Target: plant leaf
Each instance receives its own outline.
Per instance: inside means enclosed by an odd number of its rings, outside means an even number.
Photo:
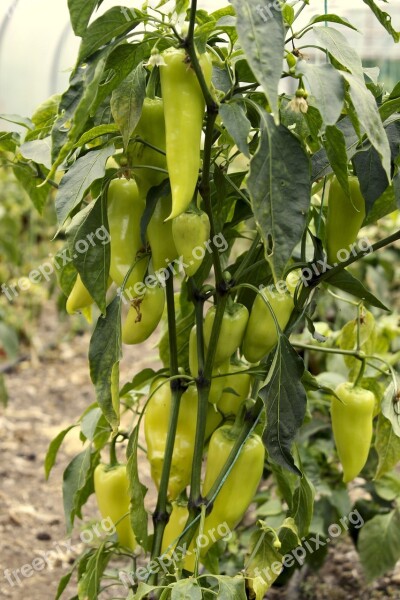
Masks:
[[[107,211],[105,206],[106,202],[105,196],[100,196],[97,200],[92,202],[84,209],[74,216],[66,231],[70,254],[85,286],[103,314],[106,312],[106,293],[108,286],[108,280],[110,261],[110,238],[108,230]]]
[[[225,127],[233,139],[239,150],[243,154],[247,157],[250,157],[248,142],[248,138],[251,128],[251,124],[246,115],[242,107],[236,102],[227,102],[220,105],[220,115]]]
[[[127,147],[131,136],[140,118],[144,99],[146,94],[146,72],[141,62],[122,83],[113,91],[111,99],[111,108],[113,117],[121,132],[123,139],[125,150]]]
[[[394,432],[391,421],[381,414],[379,414],[377,425],[375,439],[375,448],[378,454],[378,464],[375,479],[379,479],[385,474],[392,470],[400,461],[400,438]]]
[[[368,582],[383,575],[389,570],[392,569],[400,558],[400,511],[397,509],[383,515],[377,515],[363,525],[360,531],[357,546],[361,562],[366,574]]]
[[[121,298],[117,297],[108,305],[105,317],[99,317],[90,342],[89,353],[90,375],[96,391],[96,399],[105,417],[110,424],[114,431],[118,424],[118,417],[114,411],[112,399],[112,378],[113,366],[120,362],[121,354]]]
[[[344,80],[340,73],[331,64],[313,65],[304,60],[298,60],[296,67],[296,74],[302,74],[306,79],[309,85],[309,89],[316,102],[310,101],[319,111],[325,125],[335,125],[341,114],[344,101]]]
[[[56,199],[56,210],[59,226],[63,225],[65,221],[76,206],[81,202],[87,191],[93,182],[105,176],[105,166],[108,158],[114,154],[115,148],[111,145],[99,150],[93,150],[77,160],[61,180]]]
[[[271,116],[263,111],[260,146],[250,162],[250,172],[247,183],[255,219],[263,241],[266,258],[270,265],[276,279],[281,277],[296,245],[301,240],[305,227],[311,194],[309,166],[309,160],[297,138],[292,135],[289,130],[282,126],[276,126]],[[293,176],[295,164],[296,177]],[[286,210],[289,204],[291,211]]]
[[[264,435],[264,440],[270,460],[297,474],[301,475],[300,470],[296,467],[291,453],[291,449],[297,433],[303,422],[306,410],[306,393],[302,383],[302,378],[305,370],[303,361],[291,345],[286,336],[280,334],[278,345],[270,371],[266,385],[260,390],[259,395],[263,400],[267,410],[267,423]]]
[[[237,14],[237,30],[240,43],[245,53],[248,62],[252,70],[263,89],[272,111],[276,124],[279,124],[278,89],[282,67],[282,57],[284,53],[285,37],[285,31],[281,9],[272,8],[271,4],[264,10],[260,10],[260,4],[258,0],[230,0]]]

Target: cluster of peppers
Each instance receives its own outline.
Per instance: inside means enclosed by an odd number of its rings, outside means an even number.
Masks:
[[[127,344],[138,344],[147,339],[156,328],[164,312],[165,294],[161,285],[138,291],[146,275],[164,268],[181,255],[186,264],[186,276],[194,276],[202,261],[193,257],[193,249],[206,242],[210,234],[210,225],[207,215],[199,210],[195,202],[200,161],[200,146],[205,104],[200,85],[183,49],[169,49],[163,53],[163,64],[160,68],[162,98],[146,98],[127,155],[136,177],[111,180],[108,191],[108,220],[111,243],[110,280],[129,291],[132,303],[122,327],[122,341]],[[228,458],[237,438],[237,425],[233,422],[250,393],[251,379],[246,362],[232,361],[239,347],[247,363],[257,363],[275,347],[278,341],[277,325],[284,331],[294,307],[293,293],[278,294],[266,289],[257,295],[250,316],[246,306],[231,301],[224,314],[216,350],[206,426],[207,458],[202,494],[206,498]],[[350,481],[358,474],[366,462],[372,435],[372,421],[375,399],[372,393],[348,382],[338,387],[332,402],[333,431],[344,474],[344,481]],[[253,432],[247,440],[214,502],[212,511],[205,518],[203,532],[210,542],[201,548],[201,557],[205,556],[222,522],[232,529],[240,522],[255,494],[263,472],[265,453],[262,438]],[[191,384],[182,395],[167,494],[173,508],[163,537],[162,552],[168,552],[183,531],[188,515],[188,509],[181,499],[190,481],[196,430],[198,400],[197,389]],[[331,183],[326,228],[327,259],[333,264],[340,250],[349,248],[355,241],[365,215],[365,204],[355,177],[349,177],[350,198],[345,194],[335,177]],[[136,544],[129,517],[128,482],[125,465],[114,463],[109,466],[101,464],[95,469],[94,484],[100,512],[115,522],[119,543],[133,551]],[[169,381],[165,378],[153,381],[145,414],[145,436],[153,480],[159,487],[163,463],[172,398]],[[163,182],[167,172],[170,182],[171,194],[158,200],[147,227],[146,240],[142,240],[141,225],[149,190]],[[93,301],[78,275],[67,302],[67,312],[72,313],[91,305]],[[192,327],[189,343],[189,362],[191,375],[196,378],[198,374],[196,327]],[[204,318],[204,345],[208,350],[216,309],[211,306]],[[198,58],[207,86],[211,83],[211,60],[207,53]],[[184,567],[193,572],[194,554],[185,558]]]

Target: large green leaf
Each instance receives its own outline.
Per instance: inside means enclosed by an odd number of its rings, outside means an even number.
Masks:
[[[391,15],[386,12],[382,11],[373,0],[363,0],[364,3],[367,4],[381,24],[392,37],[397,44],[400,40],[400,31],[395,30],[392,24],[392,19]]]
[[[266,257],[277,280],[281,277],[296,245],[301,240],[306,224],[311,192],[309,160],[297,138],[291,134],[289,130],[282,126],[276,126],[270,114],[262,112],[262,124],[260,144],[250,163],[250,172],[247,183],[256,222],[264,243]]]
[[[113,144],[99,150],[93,150],[77,160],[61,180],[56,199],[56,210],[58,221],[61,227],[75,207],[79,205],[87,191],[93,182],[105,176],[105,166],[108,158],[113,155],[115,150]]]
[[[55,463],[58,452],[66,436],[76,425],[70,425],[65,429],[60,432],[51,442],[49,446],[46,454],[44,463],[46,480],[48,478],[53,467]]]
[[[95,329],[90,342],[89,353],[90,375],[96,391],[96,399],[107,420],[114,429],[118,426],[118,418],[113,407],[112,396],[112,377],[114,366],[119,364],[121,356],[121,298],[117,297],[108,305],[105,317],[100,317],[97,322]]]
[[[379,414],[374,445],[378,455],[378,464],[375,479],[378,479],[393,469],[400,461],[400,438],[394,432],[391,421]]]
[[[278,345],[266,384],[260,391],[259,395],[263,399],[267,413],[267,423],[264,435],[264,439],[270,460],[297,474],[302,474],[295,465],[291,452],[296,435],[303,422],[306,410],[307,397],[302,382],[302,378],[304,371],[304,362],[293,348],[285,335],[280,334]]]
[[[75,457],[69,464],[63,474],[63,496],[64,510],[68,533],[72,530],[75,517],[81,515],[81,508],[91,493],[93,493],[93,481],[92,474],[96,464],[97,455],[92,454],[91,446],[89,446]]]
[[[240,43],[245,53],[248,62],[252,70],[262,87],[270,105],[276,123],[279,123],[278,96],[278,89],[282,68],[282,58],[284,54],[285,32],[281,7],[277,8],[270,3],[263,8],[258,0],[231,0],[237,14],[237,29]]]
[[[350,160],[355,153],[359,142],[359,138],[349,117],[345,117],[336,124],[336,128],[343,134],[345,141],[345,146],[348,160]],[[312,181],[316,181],[331,173],[333,170],[325,148],[322,148],[313,155],[311,160],[312,166]]]
[[[73,150],[76,142],[82,133],[92,110],[100,83],[102,79],[107,57],[111,49],[107,48],[102,52],[98,53],[85,65],[78,67],[71,77],[70,87],[63,96],[59,108],[60,116],[55,123],[52,132],[53,147],[52,152],[53,165],[49,175],[50,179],[54,176],[57,170]]]
[[[70,18],[71,22],[74,32],[77,36],[82,36],[85,32],[91,16],[96,7],[99,3],[98,0],[86,0],[83,3],[82,0],[68,0],[68,6],[70,14]]]
[[[141,22],[141,13],[135,9],[119,6],[110,9],[93,22],[86,30],[83,36],[79,52],[78,63],[81,63],[89,58],[92,54],[112,40],[127,33],[136,27]]]
[[[21,166],[23,165],[16,164],[13,168],[15,176],[29,197],[32,203],[38,212],[42,214],[44,208],[52,188],[51,188],[50,184],[40,185],[43,184],[43,180],[39,177],[29,165]]]
[[[345,36],[339,31],[332,27],[314,27],[313,31],[318,41],[334,58],[338,62],[357,78],[362,81],[364,81],[362,64],[361,59],[352,45],[347,40]]]
[[[335,125],[341,114],[344,101],[344,80],[340,73],[329,63],[320,65],[310,64],[305,60],[298,60],[296,67],[296,73],[304,76],[308,84],[307,89],[312,95],[311,103],[315,102],[315,106],[319,111],[325,125]]]
[[[389,309],[364,286],[362,282],[353,276],[349,271],[343,269],[328,277],[324,282],[363,300],[367,303],[383,310],[389,311]]]
[[[387,135],[382,123],[376,102],[374,96],[366,86],[363,80],[349,73],[342,72],[349,85],[349,91],[352,103],[356,112],[359,121],[366,133],[371,143],[381,157],[383,169],[386,173],[389,180],[391,179],[391,151]]]
[[[377,515],[364,524],[360,531],[358,542],[358,550],[360,559],[368,580],[370,581],[375,578],[384,575],[388,570],[392,569],[400,558],[400,513],[398,509],[383,515]]]
[[[355,167],[357,176],[359,180],[362,194],[365,200],[366,212],[368,214],[372,208],[375,202],[379,199],[389,186],[388,178],[382,166],[382,162],[375,148],[371,148],[357,153],[353,158],[353,163]]]
[[[123,82],[113,91],[111,99],[111,108],[113,117],[119,128],[122,135],[125,149],[127,148],[131,136],[140,118],[144,99],[146,94],[146,72],[142,64],[139,64]]]
[[[135,508],[131,512],[130,517],[132,526],[135,536],[139,543],[143,548],[147,548],[148,544],[148,517],[145,505],[145,496],[148,489],[140,482],[138,460],[138,448],[140,428],[136,426],[130,437],[127,453],[128,458],[127,471],[129,482],[130,495],[131,499],[131,505]]]
[[[85,286],[104,315],[106,311],[106,293],[108,286],[108,280],[110,261],[110,238],[108,230],[107,212],[104,197],[100,196],[97,200],[92,202],[84,209],[75,215],[66,231],[70,254]]]
[[[329,126],[326,128],[324,145],[329,161],[338,180],[341,186],[350,197],[350,193],[348,179],[348,160],[346,148],[346,140],[342,131],[337,127],[333,126]]]
[[[251,124],[246,115],[242,107],[237,102],[221,103],[220,110],[220,115],[224,125],[236,144],[240,152],[249,157],[248,137],[251,129]]]

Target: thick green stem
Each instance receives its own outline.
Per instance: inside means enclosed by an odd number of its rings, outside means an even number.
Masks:
[[[179,378],[171,380],[171,407],[163,466],[156,508],[153,516],[154,530],[154,534],[152,550],[152,558],[155,559],[160,555],[163,535],[165,527],[168,521],[167,504],[167,493],[177,426],[179,413],[180,402],[183,391]],[[166,288],[170,359],[170,374],[172,378],[178,375],[178,353],[176,329],[173,276],[167,279]],[[157,576],[155,573],[152,577],[152,582],[157,581]]]
[[[117,435],[115,435],[111,441],[110,446],[110,467],[115,467],[118,463],[117,457],[116,454],[116,445]]]

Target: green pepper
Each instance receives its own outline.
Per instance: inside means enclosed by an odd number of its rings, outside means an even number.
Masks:
[[[185,272],[187,276],[193,276],[197,271],[201,265],[206,250],[205,245],[209,239],[210,233],[210,222],[206,213],[185,212],[172,220],[172,231],[173,237],[178,254],[182,257],[185,264]]]
[[[230,375],[225,378],[224,385],[225,389],[217,403],[217,408],[225,415],[237,415],[241,405],[248,397],[250,391],[251,379],[251,375],[242,371],[247,371],[248,366],[243,364],[232,364],[229,369]]]
[[[348,197],[336,177],[332,179],[329,191],[325,238],[328,263],[332,266],[347,259],[352,245],[356,240],[366,214],[365,201],[360,189],[358,179],[354,176],[349,176],[350,197]]]
[[[109,518],[115,526],[119,543],[133,551],[136,546],[136,540],[131,526],[129,513],[130,505],[129,485],[126,470],[125,464],[118,464],[114,466],[108,466],[101,463],[96,468],[94,472],[94,489],[100,513],[104,519]]]
[[[281,329],[284,330],[289,320],[294,307],[294,302],[292,296],[288,293],[281,293],[265,288],[261,293],[257,295],[252,308],[243,343],[243,353],[247,361],[251,363],[258,362],[274,348],[278,340],[278,334],[276,330],[275,322],[269,308],[264,301],[262,296],[267,299],[272,308]]]
[[[163,287],[157,285],[156,287],[147,287],[144,296],[134,299],[122,327],[122,341],[126,344],[138,344],[144,342],[154,332],[160,321],[163,313],[165,302],[165,292]]]
[[[130,268],[135,265],[129,277],[125,288],[133,296],[139,295],[135,290],[136,284],[142,282],[148,266],[148,257],[142,253],[144,249],[141,240],[140,223],[145,207],[145,200],[141,197],[136,183],[133,179],[129,180],[123,179],[114,179],[110,184],[108,192],[108,219],[110,235],[110,249],[111,253],[110,262],[110,277],[116,284],[121,285]]]
[[[188,509],[186,504],[175,502],[173,502],[170,517],[164,531],[162,545],[162,554],[166,554],[166,556],[171,557],[181,534],[184,530],[189,514]],[[190,572],[194,572],[195,561],[195,557],[193,543],[189,547],[188,553],[183,560],[183,568]]]
[[[167,178],[167,173],[162,171],[167,169],[165,152],[166,148],[164,110],[163,100],[160,98],[145,98],[140,119],[134,131],[134,137],[138,136],[150,146],[138,141],[131,141],[128,148],[128,158],[129,162],[133,167],[140,192],[143,198],[146,198],[148,192],[151,187],[159,185],[163,180]]]
[[[219,339],[217,343],[214,361],[216,365],[228,360],[241,344],[244,336],[249,317],[248,309],[243,305],[238,303],[234,303],[227,308],[223,316]],[[207,312],[204,322],[204,336],[205,346],[208,347],[211,337],[212,330],[216,312],[216,307],[212,306]]]
[[[215,366],[212,372],[211,386],[209,392],[209,402],[214,405],[218,405],[224,389],[227,384],[227,378],[220,376],[229,372],[229,359],[227,359],[222,363]],[[192,327],[189,338],[189,367],[192,377],[196,378],[198,374],[197,339],[197,327],[196,325]]]
[[[181,397],[179,414],[171,467],[168,489],[168,496],[169,500],[175,500],[182,491],[186,488],[190,481],[195,441],[198,404],[197,389],[191,385]],[[158,379],[152,384],[150,391],[153,395],[147,405],[144,420],[144,428],[147,447],[147,455],[150,462],[152,477],[157,487],[159,487],[164,459],[171,407],[171,391],[168,379],[163,385],[162,380]],[[209,404],[207,419],[206,434],[206,440],[220,423],[222,419],[221,415]],[[157,391],[154,390],[162,384]]]
[[[343,479],[345,483],[352,481],[360,472],[366,463],[371,445],[373,430],[372,426],[375,406],[375,397],[372,392],[349,382],[345,382],[338,385],[335,390],[337,397],[332,397],[331,408],[332,427],[338,455],[343,468]]]
[[[147,237],[149,241],[151,249],[153,267],[155,271],[166,269],[171,262],[178,258],[178,252],[174,242],[172,230],[172,221],[164,221],[170,213],[171,207],[171,198],[168,196],[159,199],[157,203],[147,228]]]
[[[168,171],[170,179],[172,196],[172,209],[169,219],[175,218],[187,209],[193,198],[198,180],[200,164],[200,147],[205,104],[204,96],[197,78],[184,49],[169,48],[161,54],[165,65],[160,66],[161,85],[164,105],[166,136],[166,151]],[[209,54],[201,54],[198,59],[207,85],[211,85],[212,66]]]
[[[94,302],[86,287],[84,285],[79,274],[78,273],[76,280],[72,289],[68,297],[66,304],[66,310],[68,314],[72,314],[83,309],[91,306]]]
[[[265,453],[263,442],[259,435],[253,434],[246,441],[233,467],[214,501],[212,510],[205,520],[203,533],[205,542],[201,544],[201,555],[204,556],[213,543],[227,534],[226,528],[232,531],[240,522],[253,499],[258,487],[263,473]],[[209,443],[205,475],[202,492],[203,497],[206,497],[223,468],[235,444],[237,435],[235,426],[225,425],[214,432]]]

